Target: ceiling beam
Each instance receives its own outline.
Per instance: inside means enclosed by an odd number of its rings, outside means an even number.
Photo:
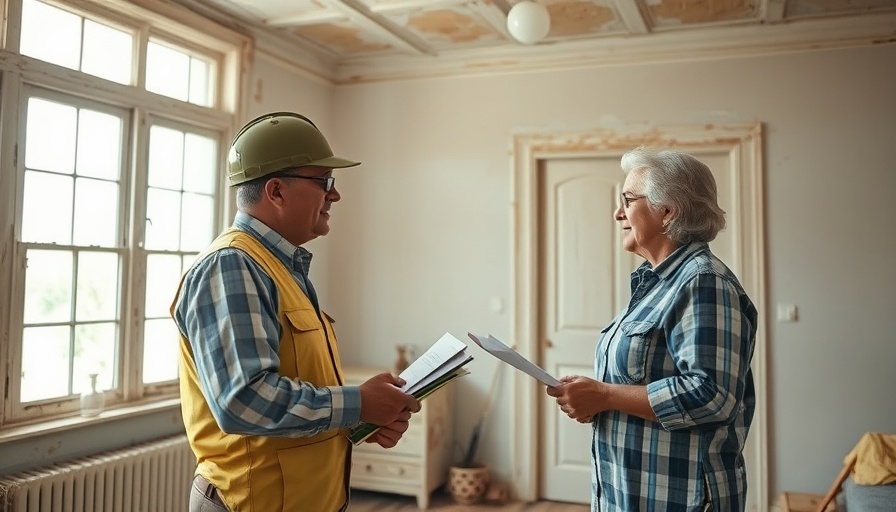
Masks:
[[[372,12],[362,0],[324,0],[325,3],[343,11],[357,24],[377,33],[396,47],[403,49],[411,54],[435,56],[438,54],[427,42],[380,14]]]
[[[308,11],[303,13],[287,15],[274,18],[269,18],[264,20],[265,24],[272,27],[291,27],[322,23],[331,23],[335,22],[348,21],[349,17],[342,12],[332,8],[330,9],[320,9],[313,11]]]
[[[471,11],[476,13],[490,26],[509,40],[513,40],[507,28],[507,11],[498,2],[501,0],[497,0],[493,3],[477,2],[472,3],[466,7]]]
[[[613,3],[623,22],[628,29],[633,34],[648,34],[650,31],[643,15],[639,7],[639,2],[635,2],[630,0],[613,0]]]
[[[422,9],[430,9],[441,7],[452,7],[463,6],[472,2],[469,0],[395,0],[386,2],[376,1],[369,6],[370,11],[376,13],[388,14],[393,13],[404,13]]]

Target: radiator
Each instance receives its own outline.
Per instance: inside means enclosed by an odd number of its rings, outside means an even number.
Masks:
[[[118,450],[81,458],[50,466],[0,478],[0,512],[186,512],[189,507],[189,491],[196,462],[184,435],[179,435]]]

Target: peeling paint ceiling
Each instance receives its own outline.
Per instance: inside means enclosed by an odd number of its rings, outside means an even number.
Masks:
[[[701,32],[723,34],[735,28],[785,26],[813,20],[848,20],[852,17],[886,16],[887,21],[896,20],[896,0],[534,0],[548,8],[551,20],[550,31],[545,39],[534,45],[523,45],[512,38],[506,27],[507,13],[519,0],[176,0],[191,7],[203,6],[205,10],[223,13],[271,36],[300,47],[333,66],[348,68],[352,63],[363,62],[366,70],[375,69],[377,62],[444,60],[476,51],[487,51],[495,59],[504,51],[517,61],[525,48],[559,47],[575,43],[580,50],[589,42],[618,45],[646,45],[660,34],[686,34],[697,41]],[[896,40],[896,22],[889,22],[889,39]],[[831,37],[844,37],[833,32]]]

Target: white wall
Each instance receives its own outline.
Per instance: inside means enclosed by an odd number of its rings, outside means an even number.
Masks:
[[[343,200],[335,206],[325,252],[329,258],[326,308],[336,317],[344,362],[391,367],[397,343],[411,343],[423,350],[446,330],[461,338],[469,330],[508,338],[511,328],[509,311],[493,312],[491,299],[511,300],[511,280],[510,139],[513,132],[627,125],[759,121],[764,122],[768,297],[753,297],[774,313],[777,302],[799,306],[799,322],[788,324],[769,319],[770,497],[782,490],[824,492],[839,471],[843,457],[866,431],[896,431],[896,408],[890,394],[896,386],[896,341],[888,318],[894,308],[896,188],[896,44],[763,57],[341,86],[335,90],[331,113],[336,133],[327,132],[335,151],[363,161],[361,168],[336,172]],[[508,373],[505,369],[479,454],[505,479],[512,470],[507,431],[515,421],[537,421],[533,418],[508,418]],[[496,364],[488,355],[474,351],[473,374],[456,383],[458,443],[464,443],[478,414]]]
[[[278,111],[286,111],[299,113],[309,118],[326,135],[334,150],[339,148],[331,110],[333,88],[296,68],[285,65],[283,60],[275,58],[264,52],[256,52],[247,97],[246,112],[246,122],[260,115]],[[315,255],[312,261],[312,272],[315,289],[323,305],[327,304],[330,270],[330,261],[326,256],[328,237],[322,237],[311,242],[305,246]]]

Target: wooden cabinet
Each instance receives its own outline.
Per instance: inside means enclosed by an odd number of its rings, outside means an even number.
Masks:
[[[411,416],[409,428],[397,445],[390,449],[385,449],[374,443],[363,443],[353,448],[352,463],[351,488],[415,496],[419,509],[428,509],[431,492],[445,483],[451,455],[452,433],[453,385],[449,384],[424,399],[421,411]],[[346,384],[357,385],[386,370],[358,367],[346,367],[344,371]]]

